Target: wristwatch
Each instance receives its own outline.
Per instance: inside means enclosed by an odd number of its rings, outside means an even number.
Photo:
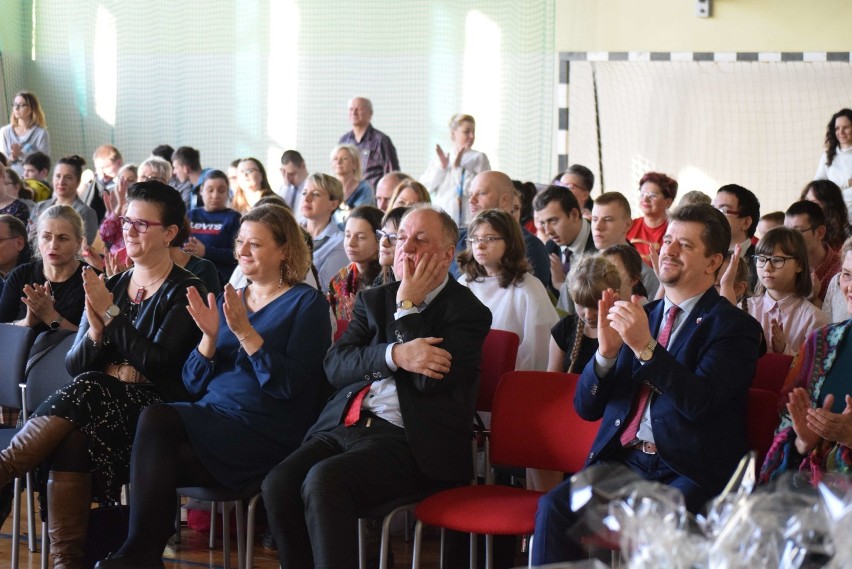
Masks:
[[[403,300],[399,302],[398,302],[396,306],[397,309],[408,310],[412,309],[415,306],[412,300]]]
[[[644,363],[650,361],[654,355],[654,351],[657,345],[657,341],[652,337],[643,350],[641,350],[637,356],[640,361]]]
[[[56,320],[52,321],[49,325],[50,329],[53,330],[57,330],[60,328],[61,324],[64,320],[64,318],[60,315],[59,315]]]
[[[118,316],[121,312],[118,306],[113,304],[108,307],[104,315],[104,320],[109,321]]]

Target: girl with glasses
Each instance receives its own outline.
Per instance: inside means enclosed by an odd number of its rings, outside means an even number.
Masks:
[[[812,293],[812,283],[805,242],[798,230],[785,227],[776,227],[767,232],[757,244],[754,258],[759,281],[754,294],[747,302],[747,310],[762,325],[769,352],[796,355],[808,334],[827,323],[824,313],[808,300]],[[722,293],[735,305],[736,298],[732,287],[723,287]],[[732,255],[739,258],[739,245]]]
[[[467,234],[468,248],[458,255],[458,263],[461,274],[460,284],[468,287],[492,312],[492,328],[511,331],[519,334],[520,340],[516,365],[516,370],[537,370],[542,371],[547,370],[550,330],[558,321],[558,315],[541,281],[531,274],[520,226],[510,213],[495,209],[483,211],[472,220]]]
[[[10,165],[19,175],[23,175],[23,160],[25,156],[38,150],[49,156],[50,152],[50,142],[44,115],[38,100],[32,92],[22,91],[15,95],[8,125],[0,129],[0,140],[2,144],[0,150],[9,157]]]

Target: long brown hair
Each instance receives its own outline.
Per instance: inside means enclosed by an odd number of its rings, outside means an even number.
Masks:
[[[468,236],[472,235],[479,226],[485,223],[489,224],[498,235],[505,241],[505,251],[501,260],[501,272],[498,278],[499,287],[506,288],[512,284],[518,285],[522,282],[524,275],[530,271],[530,266],[526,258],[526,248],[520,226],[516,220],[507,212],[496,209],[481,211],[471,222],[468,228]],[[471,282],[487,276],[486,269],[474,259],[472,247],[469,247],[457,255],[458,264],[461,271]]]

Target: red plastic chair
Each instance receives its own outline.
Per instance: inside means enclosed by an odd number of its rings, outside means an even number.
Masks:
[[[767,353],[758,359],[757,366],[751,386],[751,388],[770,391],[776,394],[780,394],[792,362],[793,356],[785,354],[771,353]]]
[[[480,382],[476,406],[476,410],[488,412],[492,410],[493,402],[498,383],[505,373],[515,370],[517,355],[520,339],[517,333],[492,328],[487,335],[482,348],[482,355],[480,369]]]
[[[580,418],[574,410],[573,399],[578,378],[577,374],[564,374],[548,372],[511,372],[503,375],[494,398],[491,434],[492,457],[495,464],[571,472],[576,472],[583,468],[591,444],[598,430],[599,422],[588,422]],[[419,567],[422,526],[426,524],[467,533],[486,535],[486,568],[492,567],[491,550],[491,535],[525,535],[533,533],[538,502],[542,492],[497,485],[480,485],[455,488],[440,492],[425,499],[417,506],[413,562],[413,567]]]
[[[747,435],[750,450],[754,450],[757,456],[757,464],[759,469],[762,464],[774,438],[774,433],[779,423],[779,394],[762,389],[750,388],[748,394],[747,417]]]

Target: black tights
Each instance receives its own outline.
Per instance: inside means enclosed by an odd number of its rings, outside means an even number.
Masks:
[[[160,559],[168,540],[174,532],[174,522],[176,510],[176,488],[188,486],[218,486],[217,481],[202,464],[190,442],[179,414],[169,405],[158,404],[145,408],[140,416],[131,456],[131,490],[129,536],[116,555],[141,563],[153,563]]]

